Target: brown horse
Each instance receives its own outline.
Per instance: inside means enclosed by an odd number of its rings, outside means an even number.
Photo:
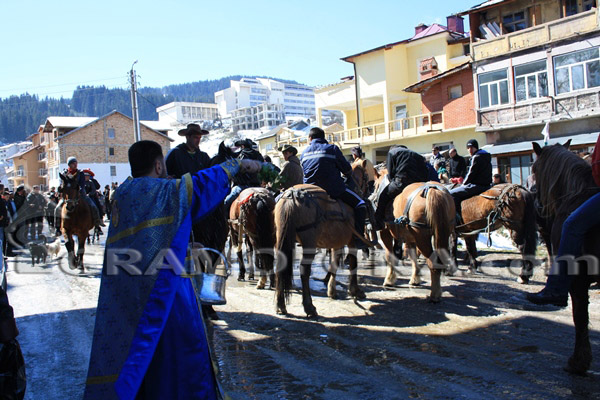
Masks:
[[[275,208],[276,244],[278,263],[276,274],[276,310],[278,314],[287,314],[286,303],[289,299],[292,288],[294,253],[296,239],[302,245],[303,253],[300,268],[302,287],[302,304],[308,317],[318,316],[312,301],[309,284],[312,264],[317,248],[332,249],[333,261],[329,270],[327,283],[329,297],[337,298],[335,281],[337,266],[341,265],[344,246],[349,245],[350,280],[348,288],[349,294],[356,298],[365,298],[364,291],[358,286],[356,250],[352,248],[354,225],[353,210],[346,204],[331,199],[324,190],[316,186],[304,184],[295,186],[285,191]]]
[[[61,212],[61,231],[65,237],[66,241],[65,245],[68,252],[68,257],[69,267],[72,269],[80,268],[83,273],[84,270],[83,257],[85,250],[85,243],[88,238],[90,230],[94,227],[92,215],[92,211],[86,200],[81,197],[79,185],[76,180],[69,178],[62,174],[58,174],[63,182],[62,191],[63,200],[64,200]],[[74,243],[73,236],[77,236],[78,245],[77,254],[74,251]]]
[[[511,238],[522,254],[521,271],[518,280],[522,283],[528,283],[532,274],[537,242],[537,235],[536,214],[534,200],[534,195],[522,186],[510,184],[499,184],[484,192],[479,195],[461,202],[463,223],[456,227],[456,233],[464,238],[466,245],[469,264],[469,268],[473,273],[478,267],[476,241],[477,235],[482,232],[491,232],[503,226],[509,229]],[[457,235],[452,235],[452,256],[456,260]]]
[[[243,190],[231,206],[229,224],[232,241],[232,246],[236,248],[240,272],[240,280],[244,280],[245,268],[242,252],[242,242],[244,234],[246,235],[249,252],[255,254],[255,263],[259,270],[268,273],[270,280],[270,288],[274,288],[275,278],[273,269],[274,259],[275,234],[273,213],[275,206],[275,201],[273,195],[268,189],[255,187]],[[262,273],[256,289],[265,289],[267,274]],[[251,265],[251,273],[253,276],[253,269]],[[252,256],[249,261],[252,263]]]
[[[549,221],[552,249],[559,249],[560,238],[564,221],[571,213],[599,190],[593,179],[590,165],[579,157],[568,150],[570,140],[562,146],[558,144],[541,148],[537,143],[533,143],[534,150],[538,157],[533,166],[537,184],[537,195],[542,207],[543,217]],[[592,263],[587,261],[587,268],[581,268],[578,275],[573,275],[570,288],[573,317],[576,334],[574,351],[568,362],[566,370],[572,373],[583,375],[589,369],[592,359],[591,345],[589,339],[588,289],[591,283],[600,281],[600,271],[591,270]],[[592,256],[597,261],[600,256],[600,234],[597,226],[592,231],[588,232],[583,243],[583,254],[587,257]]]
[[[432,302],[440,302],[442,293],[440,279],[441,273],[452,260],[449,255],[448,245],[450,236],[454,228],[455,214],[455,208],[453,199],[444,186],[436,182],[415,183],[408,185],[393,201],[393,213],[396,223],[387,223],[385,228],[380,234],[386,250],[386,259],[388,266],[388,272],[383,286],[393,286],[397,278],[394,266],[396,259],[394,252],[394,240],[406,243],[407,250],[412,262],[412,275],[409,285],[417,285],[421,284],[417,254],[417,249],[426,258],[431,276],[431,292],[428,300]],[[376,184],[377,188],[388,170],[381,168]]]

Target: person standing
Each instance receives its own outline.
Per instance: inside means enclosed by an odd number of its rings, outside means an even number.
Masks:
[[[189,268],[188,251],[192,225],[220,204],[230,189],[229,181],[239,172],[256,172],[260,167],[259,163],[246,160],[232,160],[178,179],[167,179],[167,169],[160,144],[152,141],[143,140],[133,144],[128,151],[132,179],[125,181],[116,192],[113,207],[113,215],[107,237],[90,359],[84,396],[84,400],[138,399],[217,399],[219,392],[203,321],[198,305],[198,287],[190,275],[194,270]],[[123,251],[128,261],[123,262]]]
[[[5,200],[5,196],[0,197],[0,248],[2,252],[2,255],[7,256],[7,241],[5,237],[4,229],[9,225],[10,221],[10,217],[8,213],[7,205]],[[0,183],[0,193],[4,193],[4,185]],[[0,257],[0,262],[4,262],[1,256]]]
[[[29,218],[27,223],[28,225],[28,238],[33,239],[39,238],[43,230],[43,222],[46,205],[46,201],[44,197],[41,193],[38,185],[33,185],[33,191],[26,197],[27,213]]]
[[[109,185],[105,185],[104,191],[103,192],[104,204],[108,220],[109,219],[110,221],[111,216],[110,197],[111,192],[110,187]]]
[[[467,172],[467,165],[465,160],[462,156],[458,155],[456,148],[452,147],[449,152],[449,161],[448,159],[449,175],[450,181],[453,183],[462,183]]]

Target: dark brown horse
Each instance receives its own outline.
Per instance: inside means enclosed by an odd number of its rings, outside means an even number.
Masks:
[[[499,184],[477,196],[465,200],[461,203],[463,223],[456,227],[456,233],[464,238],[466,244],[470,271],[476,271],[478,266],[477,257],[476,239],[479,233],[493,231],[503,226],[509,230],[511,238],[517,246],[523,256],[519,278],[520,283],[528,283],[529,279],[532,274],[537,241],[536,213],[534,202],[534,195],[522,186],[510,184]],[[456,260],[456,235],[453,235],[452,254]]]
[[[426,258],[431,276],[431,292],[428,300],[435,303],[440,301],[442,293],[440,279],[441,273],[452,260],[448,248],[450,236],[454,228],[455,214],[455,208],[453,198],[442,184],[434,182],[422,182],[408,185],[393,201],[393,216],[398,223],[388,223],[385,228],[380,234],[386,250],[386,259],[388,266],[388,272],[383,286],[393,286],[396,280],[394,248],[394,240],[406,243],[407,250],[412,262],[412,274],[409,285],[417,285],[421,284],[417,254],[417,249]],[[380,169],[376,184],[376,188],[387,173],[387,169]]]
[[[289,297],[292,289],[294,254],[296,239],[303,247],[303,255],[300,265],[300,273],[302,285],[302,303],[306,314],[310,317],[318,316],[312,301],[309,284],[312,264],[317,248],[331,249],[334,259],[328,274],[328,297],[336,298],[336,269],[341,264],[344,246],[349,245],[350,280],[348,290],[351,296],[357,298],[365,298],[364,291],[358,286],[356,250],[353,249],[354,213],[350,206],[331,199],[325,191],[317,186],[304,184],[295,186],[287,190],[275,206],[276,245],[278,261],[276,276],[276,311],[280,314],[287,314],[286,301]]]
[[[88,238],[90,230],[94,227],[91,208],[84,198],[81,197],[79,185],[76,180],[69,178],[62,174],[59,175],[63,183],[62,188],[63,203],[61,213],[61,231],[65,237],[66,241],[65,245],[68,252],[68,257],[69,267],[72,269],[80,268],[83,273],[84,270],[83,257],[85,250],[85,243]],[[74,249],[74,241],[73,236],[77,237],[78,247],[76,255]]]
[[[229,224],[233,247],[237,248],[237,254],[240,271],[240,278],[244,279],[245,266],[242,254],[242,241],[245,233],[249,253],[254,253],[255,263],[262,274],[256,289],[264,289],[266,285],[267,274],[270,278],[270,287],[273,288],[275,283],[275,275],[273,270],[275,239],[274,216],[275,201],[271,192],[264,188],[249,188],[242,191],[238,197],[231,205]],[[250,264],[253,259],[250,255]],[[251,265],[252,275],[253,270]]]
[[[558,144],[541,148],[537,143],[533,143],[534,150],[538,157],[533,166],[533,171],[536,177],[537,189],[537,195],[542,207],[542,214],[550,223],[550,233],[553,249],[559,249],[560,238],[564,221],[571,213],[599,190],[594,182],[590,165],[579,157],[568,150],[570,140],[564,145]],[[572,373],[585,374],[591,365],[592,355],[589,337],[588,289],[591,283],[600,281],[600,271],[589,271],[591,263],[587,262],[587,268],[580,268],[579,274],[573,275],[570,288],[570,294],[572,302],[572,309],[576,335],[574,351],[568,362],[566,370]],[[597,261],[600,256],[600,232],[597,226],[587,234],[583,245],[583,254],[587,256],[593,256]]]

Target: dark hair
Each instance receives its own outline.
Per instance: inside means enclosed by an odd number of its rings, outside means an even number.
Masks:
[[[440,150],[439,146],[434,146],[432,150],[436,150],[439,151]]]
[[[270,157],[271,156],[265,155],[264,158],[265,162],[267,162],[271,163],[272,161]]]
[[[314,139],[323,139],[325,138],[325,134],[323,130],[321,128],[315,127],[311,129],[309,134],[309,138]]]
[[[143,140],[135,143],[128,149],[128,157],[131,169],[131,173],[134,178],[143,176],[148,174],[152,169],[156,160],[163,157],[162,151],[162,147],[156,142],[148,140]]]

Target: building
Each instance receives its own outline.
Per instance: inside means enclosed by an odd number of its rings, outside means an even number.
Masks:
[[[100,118],[90,117],[49,117],[36,133],[30,136],[33,146],[25,151],[13,156],[14,168],[13,176],[9,180],[13,188],[22,184],[27,186],[40,185],[42,190],[59,186],[61,181],[58,173],[67,168],[67,159],[72,156],[77,157],[79,169],[89,168],[95,173],[95,177],[102,185],[125,180],[130,174],[127,152],[129,147],[135,140],[132,119],[116,110]],[[156,141],[162,146],[165,154],[169,151],[171,139],[165,134],[150,128],[141,123],[141,138]]]
[[[448,16],[446,26],[438,24],[415,26],[415,34],[411,38],[370,49],[341,59],[354,65],[356,76],[344,78],[343,82],[315,89],[317,121],[321,121],[325,112],[331,110],[342,111],[344,118],[344,130],[331,136],[346,155],[355,145],[360,145],[368,158],[375,162],[384,162],[391,145],[402,144],[413,150],[426,155],[430,153],[433,146],[449,147],[454,146],[463,152],[468,140],[474,138],[484,142],[485,134],[475,132],[472,74],[470,73],[469,38],[464,32],[463,19],[458,16]]]
[[[254,106],[236,109],[232,111],[231,124],[233,132],[236,132],[240,130],[247,130],[270,129],[285,122],[284,106],[280,104],[269,104],[265,103]]]
[[[155,109],[158,114],[159,122],[163,123],[169,126],[176,127],[185,126],[190,123],[197,123],[200,121],[214,121],[219,118],[219,114],[217,104],[213,103],[179,102],[172,102]]]
[[[533,159],[531,142],[536,141],[542,144],[542,131],[547,122],[552,143],[572,139],[572,151],[591,151],[597,139],[600,124],[600,27],[596,1],[582,0],[549,1],[545,0],[495,0],[482,3],[460,14],[469,16],[471,51],[473,62],[473,78],[475,90],[476,130],[486,135],[486,150],[493,154],[495,167],[514,183],[523,183],[530,174]]]
[[[276,81],[276,80],[264,78],[243,78],[239,81],[230,80],[230,88],[224,89],[215,93],[215,102],[217,105],[219,113],[222,118],[227,118],[231,117],[234,110],[245,108],[254,107],[262,104],[277,105],[282,105],[284,113],[286,117],[310,117],[315,115],[315,105],[314,88],[305,85]]]
[[[10,158],[12,156],[18,153],[24,152],[28,148],[32,146],[32,142],[28,141],[23,141],[21,142],[13,143],[2,146],[0,146],[0,164],[6,163]]]

